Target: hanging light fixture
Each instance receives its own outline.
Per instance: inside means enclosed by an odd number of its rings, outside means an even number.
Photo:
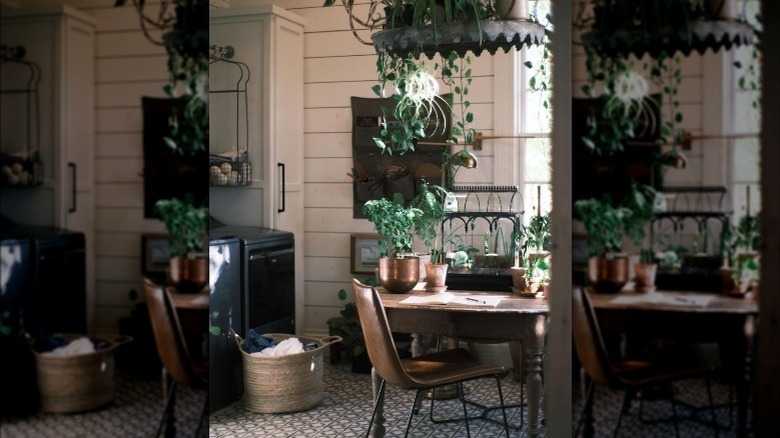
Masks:
[[[433,1],[419,5],[405,4],[402,10],[395,10],[389,6],[379,7],[386,4],[379,0],[370,0],[365,18],[358,17],[354,9],[354,0],[340,0],[349,16],[350,29],[357,40],[366,45],[373,45],[377,53],[385,53],[402,58],[411,53],[424,54],[431,60],[437,53],[446,56],[455,51],[462,58],[469,50],[478,56],[486,49],[492,56],[501,48],[505,53],[512,49],[520,50],[524,46],[539,45],[545,43],[546,33],[545,25],[525,19],[503,19],[506,15],[497,14],[493,18],[485,19],[458,20],[452,6],[448,9],[442,6],[439,10]],[[363,38],[357,32],[359,28],[371,31],[370,42]],[[339,0],[325,0],[325,6],[331,6]]]
[[[653,0],[637,0],[632,2],[609,0],[600,2],[593,1],[593,16],[584,21],[590,22],[581,36],[581,40],[586,51],[608,57],[626,57],[632,54],[641,59],[646,54],[654,58],[664,54],[670,57],[679,52],[686,56],[695,51],[702,54],[708,49],[717,52],[722,48],[726,50],[743,45],[749,45],[755,43],[755,35],[753,27],[742,19],[726,18],[721,9],[724,2],[714,3],[721,7],[712,9],[688,0],[675,0],[660,2]],[[579,16],[584,17],[583,11]]]

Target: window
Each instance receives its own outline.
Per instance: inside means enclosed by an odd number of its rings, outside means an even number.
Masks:
[[[552,91],[551,64],[544,59],[543,46],[532,46],[508,53],[504,56],[496,56],[495,72],[496,90],[496,135],[518,136],[523,137],[514,141],[496,142],[495,154],[496,158],[496,175],[508,174],[512,176],[511,184],[519,186],[523,196],[526,224],[533,215],[549,213],[552,207],[551,166],[551,140],[549,136],[551,131],[552,109],[549,104]],[[542,25],[547,26],[552,2],[548,0],[524,0],[529,2],[529,9]],[[500,149],[513,149],[513,163],[509,163],[502,158],[510,158]],[[535,87],[530,86],[533,80]]]

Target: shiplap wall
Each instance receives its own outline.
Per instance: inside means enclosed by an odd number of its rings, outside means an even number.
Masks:
[[[96,318],[93,332],[109,334],[118,332],[117,320],[129,315],[136,302],[130,298],[130,291],[135,289],[142,300],[141,247],[141,234],[148,232],[166,232],[160,220],[143,218],[143,186],[142,119],[141,96],[166,97],[162,89],[168,80],[165,49],[148,41],[141,32],[138,15],[132,6],[114,7],[114,1],[96,0],[24,0],[22,7],[62,3],[68,4],[94,17],[96,22],[95,97],[95,182]],[[156,10],[159,1],[146,2],[148,10]],[[153,32],[154,37],[159,38],[159,32]]]
[[[323,9],[321,0],[231,0],[228,7],[274,3],[306,18],[304,73],[305,201],[305,311],[299,324],[305,333],[320,334],[327,330],[326,319],[336,315],[341,306],[336,295],[340,287],[349,291],[349,234],[360,232],[373,232],[372,224],[365,220],[352,218],[351,209],[352,196],[350,179],[346,175],[351,165],[351,123],[350,96],[374,97],[370,88],[376,83],[375,55],[372,47],[360,44],[351,34],[346,13],[340,5]],[[163,97],[162,87],[167,81],[165,49],[147,41],[141,33],[137,15],[131,7],[114,7],[111,0],[68,0],[64,2],[95,17],[97,22],[96,75],[96,170],[97,331],[116,332],[116,320],[129,314],[134,304],[129,297],[130,290],[141,291],[140,242],[142,232],[164,232],[162,222],[143,218],[142,149],[141,95]],[[679,96],[685,116],[682,127],[696,135],[704,132],[703,106],[708,97],[704,90],[706,66],[719,56],[708,53],[683,59],[683,83]],[[493,88],[493,63],[490,56],[473,57],[475,78],[470,97],[476,117],[474,126],[489,135],[494,127]],[[689,165],[685,170],[670,170],[666,180],[678,184],[701,184],[705,179],[702,141],[688,151]],[[461,183],[493,183],[492,145],[488,141],[484,150],[478,152],[481,168],[457,173]],[[578,94],[585,77],[583,48],[574,46],[574,92]],[[26,0],[25,6],[58,3],[62,0]],[[152,10],[158,2],[151,2],[146,6]]]
[[[327,332],[326,319],[337,315],[342,306],[337,297],[338,290],[343,288],[351,294],[350,251],[350,233],[372,233],[374,227],[366,219],[352,219],[352,183],[347,174],[352,166],[350,96],[375,97],[370,87],[376,84],[376,55],[372,46],[363,45],[356,40],[349,29],[348,16],[340,4],[324,9],[322,0],[261,1],[231,0],[230,7],[263,4],[277,4],[306,19],[304,59],[304,111],[305,231],[304,295],[305,303],[302,329],[304,333],[320,335]],[[474,81],[469,95],[475,117],[475,128],[488,134],[493,132],[493,64],[491,56],[473,57]],[[489,145],[479,155],[480,169],[458,172],[459,182],[492,184],[492,152]],[[364,12],[366,2],[357,2],[356,11]],[[362,30],[359,34],[366,40],[369,34]]]

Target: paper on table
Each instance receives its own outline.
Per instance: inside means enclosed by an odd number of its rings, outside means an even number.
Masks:
[[[495,307],[501,300],[501,296],[493,296],[479,295],[467,296],[457,295],[447,292],[440,292],[435,294],[423,296],[410,296],[400,301],[400,303],[405,304],[443,305],[450,304],[454,304],[474,306],[482,306]]]
[[[192,300],[193,303],[200,304],[208,304],[209,302],[209,297],[207,296],[198,296]]]
[[[630,295],[622,295],[610,300],[614,304],[659,304],[683,306],[705,307],[713,298],[713,296],[702,295],[682,296],[676,296],[654,292],[653,293]]]
[[[475,295],[473,296],[457,296],[453,298],[450,304],[459,304],[473,306],[479,306],[494,307],[501,301],[502,297],[498,296]]]
[[[410,296],[400,301],[400,303],[405,304],[428,304],[443,305],[448,303],[454,298],[453,294],[446,292],[440,292],[435,294],[423,296]]]

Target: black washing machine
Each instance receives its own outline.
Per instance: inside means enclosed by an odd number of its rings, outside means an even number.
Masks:
[[[210,387],[210,411],[216,410],[233,403],[241,397],[243,385],[241,357],[234,340],[227,335],[230,327],[244,338],[250,327],[261,333],[295,333],[295,286],[294,235],[288,232],[257,227],[231,226],[212,222],[209,232],[210,274],[210,294],[209,309],[210,327],[219,327],[221,335],[210,335],[209,347]]]

